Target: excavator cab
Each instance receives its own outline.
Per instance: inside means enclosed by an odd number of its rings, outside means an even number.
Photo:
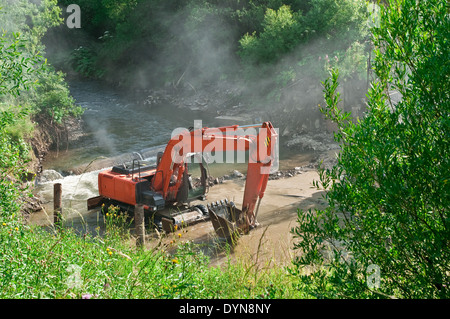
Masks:
[[[190,156],[190,160],[186,162],[187,168],[187,186],[188,190],[187,201],[188,203],[194,200],[200,199],[205,200],[209,188],[208,181],[208,175],[207,163],[201,153],[195,153]]]

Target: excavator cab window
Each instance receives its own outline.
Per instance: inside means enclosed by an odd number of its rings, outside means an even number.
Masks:
[[[207,186],[208,173],[206,167],[207,163],[200,153],[196,153],[191,156],[187,163],[188,179],[188,201],[195,200],[199,198],[204,196],[207,191]]]

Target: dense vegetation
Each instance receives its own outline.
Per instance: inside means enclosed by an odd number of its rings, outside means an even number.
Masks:
[[[79,0],[83,22],[80,30],[65,30],[66,37],[70,39],[68,54],[72,57],[71,67],[79,73],[89,77],[99,78],[135,88],[152,88],[156,86],[195,87],[227,80],[239,83],[245,82],[250,94],[280,98],[280,89],[306,79],[309,84],[318,82],[325,77],[329,66],[338,65],[345,77],[354,76],[364,79],[366,74],[368,28],[367,21],[369,10],[366,1],[309,0],[249,0],[241,1],[193,0],[187,1],[173,0],[97,1]],[[60,4],[67,6],[72,1],[62,0]],[[60,66],[69,69],[67,63]]]
[[[121,299],[146,298],[301,298],[305,296],[291,280],[295,279],[283,269],[261,269],[250,261],[227,262],[219,267],[209,267],[208,257],[200,253],[195,245],[174,234],[172,246],[160,245],[153,249],[137,250],[130,240],[129,224],[125,218],[117,214],[117,208],[109,207],[109,213],[105,217],[106,233],[100,236],[96,234],[80,234],[69,228],[62,230],[55,228],[47,230],[34,226],[22,225],[17,216],[1,214],[0,219],[0,255],[0,298],[90,298],[94,299],[113,298]],[[184,234],[184,230],[179,230],[180,234]]]
[[[56,5],[56,1],[44,0],[39,5],[26,1],[0,1],[0,28],[2,32],[0,39],[0,110],[2,114],[2,133],[5,139],[12,140],[18,144],[32,136],[36,126],[44,126],[50,132],[56,132],[61,124],[69,117],[81,115],[82,109],[76,106],[69,92],[63,73],[54,69],[44,57],[45,53],[45,47],[41,41],[47,30],[62,23],[61,9]],[[23,149],[19,154],[24,159],[28,158],[29,154]]]
[[[39,118],[43,122],[50,123],[46,130],[53,131],[68,116],[75,116],[81,114],[81,109],[75,106],[70,96],[62,75],[47,64],[42,55],[44,48],[40,41],[47,29],[62,22],[59,16],[60,10],[56,5],[56,1],[43,1],[39,6],[25,1],[0,1],[1,13],[0,25],[2,32],[0,39],[0,164],[0,186],[2,199],[0,205],[0,213],[9,215],[18,213],[20,192],[22,180],[26,177],[26,163],[31,160],[30,146],[24,141],[32,136],[35,129],[35,121]]]
[[[338,108],[338,72],[334,71],[331,78],[324,82],[326,105],[321,111],[340,126],[334,138],[342,144],[337,166],[332,169],[322,170],[319,186],[328,189],[326,197],[330,206],[323,210],[298,212],[299,225],[293,231],[298,239],[296,247],[301,253],[295,263],[299,270],[310,269],[309,273],[301,272],[299,274],[311,294],[320,297],[347,297],[450,298],[450,194],[449,189],[450,159],[449,48],[448,44],[450,25],[447,2],[433,0],[423,1],[405,0],[396,2],[381,12],[380,26],[372,31],[376,57],[374,63],[377,80],[373,82],[368,95],[368,110],[366,116],[356,123],[352,122],[351,115]],[[400,92],[402,99],[397,104],[388,96],[391,89]]]

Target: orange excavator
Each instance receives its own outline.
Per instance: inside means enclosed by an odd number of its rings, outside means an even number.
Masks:
[[[257,225],[256,219],[260,203],[265,191],[270,171],[276,158],[277,133],[270,121],[259,124],[240,126],[236,125],[213,128],[206,127],[188,130],[182,130],[171,138],[163,152],[158,153],[156,165],[150,165],[142,160],[134,160],[100,172],[98,176],[98,184],[99,196],[88,199],[88,209],[92,209],[106,203],[110,203],[132,211],[136,204],[143,205],[145,213],[157,227],[170,233],[176,226],[187,225],[210,219],[217,234],[222,238],[228,238],[237,233],[246,233]],[[248,151],[248,165],[242,209],[238,209],[234,204],[227,199],[206,205],[195,205],[182,209],[191,201],[197,199],[205,200],[208,187],[208,171],[204,164],[204,154],[225,152]],[[199,187],[195,187],[188,171],[188,163],[198,162],[201,174]]]

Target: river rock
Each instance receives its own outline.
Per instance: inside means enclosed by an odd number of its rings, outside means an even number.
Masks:
[[[232,173],[232,176],[236,178],[244,177],[242,176],[244,175],[240,172],[236,170],[235,169]]]
[[[49,170],[43,170],[39,177],[39,182],[43,183],[55,180],[62,179],[63,177],[60,173],[52,169],[47,169]]]
[[[333,149],[337,149],[338,145],[334,142],[332,142],[330,137],[326,134],[322,133],[323,134],[319,133],[315,134],[293,134],[291,138],[287,141],[286,145],[289,147],[295,147],[300,148],[304,150],[310,150],[314,151],[323,152]]]

